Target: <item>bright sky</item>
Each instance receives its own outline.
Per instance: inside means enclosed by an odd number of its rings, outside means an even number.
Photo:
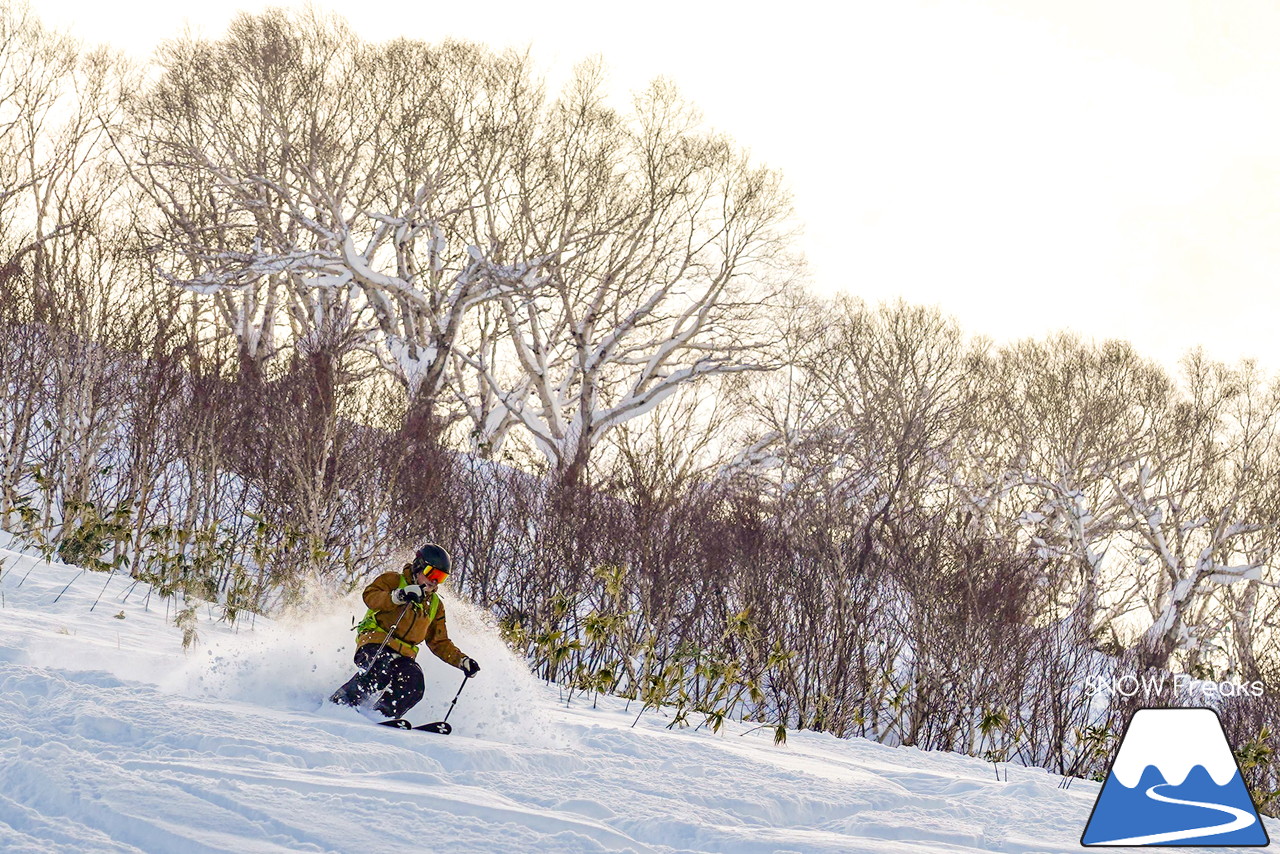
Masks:
[[[536,61],[553,76],[589,55],[602,54],[619,92],[631,91],[658,74],[672,78],[714,126],[784,173],[794,193],[816,289],[938,305],[970,331],[1006,340],[1067,327],[1096,338],[1123,337],[1168,364],[1197,344],[1219,359],[1254,358],[1280,369],[1280,337],[1270,334],[1280,301],[1280,102],[1280,6],[1268,0],[859,0],[842,5],[804,0],[769,5],[653,0],[624,7],[577,0],[370,4],[365,0],[326,0],[316,5],[342,15],[367,39],[405,35],[433,41],[452,36],[503,46],[531,47]],[[37,0],[43,21],[142,55],[187,24],[206,35],[219,35],[235,10],[268,6],[253,0],[128,4],[130,10],[98,0]]]

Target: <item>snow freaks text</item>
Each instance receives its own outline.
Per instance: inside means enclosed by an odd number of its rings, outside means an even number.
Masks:
[[[1172,674],[1163,672],[1143,675],[1128,674],[1109,677],[1097,675],[1088,677],[1085,681],[1085,691],[1090,696],[1103,695],[1130,698],[1140,695],[1146,698],[1154,698],[1163,694],[1171,687],[1175,694],[1195,690],[1205,696],[1239,697],[1243,696],[1262,697],[1266,691],[1262,681],[1242,682],[1234,680],[1218,682],[1198,679],[1187,674]]]

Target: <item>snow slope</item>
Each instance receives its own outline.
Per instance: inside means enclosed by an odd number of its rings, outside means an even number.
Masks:
[[[1008,782],[996,782],[990,765],[970,758],[800,732],[776,748],[769,733],[733,723],[722,733],[666,730],[669,718],[652,710],[636,720],[622,700],[575,697],[567,708],[555,687],[541,684],[505,649],[481,613],[449,596],[451,634],[485,668],[458,699],[453,736],[391,730],[321,702],[349,673],[356,597],[338,603],[316,596],[308,609],[236,630],[202,616],[200,642],[186,653],[163,603],[117,576],[91,612],[106,577],[86,573],[53,602],[78,569],[41,563],[0,547],[5,563],[0,581],[0,852],[350,852],[387,851],[510,852],[871,852],[1075,852],[1099,786],[1079,780],[1066,792],[1044,771],[1010,766]],[[460,673],[431,659],[426,664],[429,696],[410,716],[417,722],[440,718],[461,681]]]

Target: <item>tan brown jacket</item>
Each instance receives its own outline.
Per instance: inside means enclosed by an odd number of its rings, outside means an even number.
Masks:
[[[398,606],[391,601],[391,592],[413,581],[403,572],[387,572],[377,577],[363,592],[363,601],[374,613],[377,629],[362,630],[357,639],[357,645],[381,644],[399,620],[399,627],[386,646],[410,658],[416,658],[417,647],[424,643],[437,657],[457,668],[464,656],[448,637],[444,602],[436,595],[434,619],[430,619],[433,599],[429,598],[418,604]]]

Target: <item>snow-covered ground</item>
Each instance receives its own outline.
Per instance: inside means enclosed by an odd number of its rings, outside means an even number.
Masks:
[[[351,617],[363,610],[355,596],[338,602],[319,595],[293,614],[231,629],[202,611],[199,642],[186,652],[162,601],[116,576],[91,612],[106,576],[85,573],[54,603],[79,570],[0,551],[0,852],[367,852],[371,851],[574,852],[1042,852],[1076,851],[1099,785],[1078,780],[1066,791],[1045,771],[1009,766],[1007,782],[996,780],[991,764],[954,754],[931,753],[797,732],[775,747],[769,732],[731,723],[722,733],[666,729],[669,718],[653,710],[636,719],[621,700],[575,697],[568,707],[506,650],[481,612],[448,597],[451,634],[485,669],[465,688],[449,721],[457,726],[452,736],[390,730],[322,701],[350,673]],[[441,718],[462,677],[427,654],[428,697],[409,716],[417,723]]]

